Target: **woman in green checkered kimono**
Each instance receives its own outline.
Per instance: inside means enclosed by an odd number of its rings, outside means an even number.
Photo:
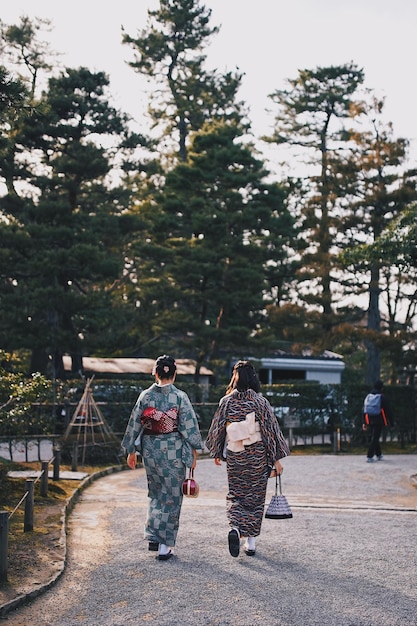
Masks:
[[[128,466],[133,470],[136,466],[136,449],[140,452],[147,475],[149,504],[144,534],[149,543],[149,549],[158,551],[158,560],[168,560],[172,555],[171,547],[175,546],[178,529],[183,496],[182,485],[188,467],[194,468],[196,464],[196,450],[204,448],[196,416],[187,394],[173,385],[176,374],[176,364],[172,357],[163,355],[156,360],[153,373],[156,382],[140,394],[131,414],[122,443],[127,455]]]

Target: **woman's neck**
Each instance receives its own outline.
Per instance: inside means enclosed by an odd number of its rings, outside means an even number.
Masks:
[[[156,378],[156,384],[159,386],[166,386],[174,383],[174,378],[166,379],[162,379]]]

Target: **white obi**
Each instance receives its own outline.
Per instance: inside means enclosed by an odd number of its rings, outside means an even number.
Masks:
[[[261,435],[259,422],[255,422],[255,413],[253,412],[247,414],[245,420],[231,423],[226,427],[226,446],[228,450],[235,452],[240,452],[244,450],[244,447],[262,440]]]

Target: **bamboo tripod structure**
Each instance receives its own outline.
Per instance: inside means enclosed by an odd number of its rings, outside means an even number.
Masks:
[[[75,435],[73,440],[78,446],[82,448],[82,458],[81,463],[85,464],[86,450],[89,445],[98,446],[112,444],[119,444],[119,442],[106,421],[100,409],[94,399],[91,387],[91,384],[94,377],[88,379],[82,396],[75,410],[63,436],[63,441],[66,441],[71,435]]]

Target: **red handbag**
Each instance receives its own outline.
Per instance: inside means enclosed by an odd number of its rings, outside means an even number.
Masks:
[[[185,479],[182,484],[182,492],[184,496],[194,498],[198,497],[199,493],[199,486],[197,482],[194,478],[194,469],[190,468],[189,471],[188,478]]]

